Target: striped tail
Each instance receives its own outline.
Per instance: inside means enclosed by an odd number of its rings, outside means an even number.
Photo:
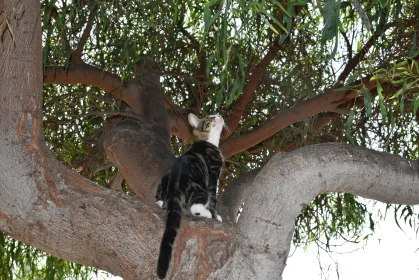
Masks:
[[[177,236],[177,232],[180,226],[182,210],[179,201],[175,199],[169,199],[167,206],[168,211],[167,218],[166,226],[162,241],[161,243],[157,269],[157,274],[160,279],[165,279],[169,266],[171,258],[172,252],[172,247]]]

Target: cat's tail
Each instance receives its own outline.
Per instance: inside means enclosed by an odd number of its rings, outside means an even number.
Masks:
[[[181,218],[182,211],[180,203],[177,199],[169,199],[167,204],[167,208],[168,212],[167,217],[166,226],[162,241],[161,243],[157,269],[157,274],[160,279],[165,279],[169,266],[171,258],[172,252],[172,247],[176,238],[178,230],[180,226]]]

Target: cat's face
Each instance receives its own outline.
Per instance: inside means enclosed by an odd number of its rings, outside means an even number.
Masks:
[[[214,115],[210,115],[201,119],[199,119],[195,114],[189,113],[188,118],[189,122],[193,128],[193,132],[195,136],[196,136],[198,140],[205,140],[207,141],[213,139],[214,137],[219,139],[222,130],[224,125],[224,121],[222,117],[218,114]]]

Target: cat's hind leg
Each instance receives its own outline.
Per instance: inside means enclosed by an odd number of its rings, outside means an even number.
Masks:
[[[190,209],[192,215],[196,216],[200,216],[208,218],[212,218],[212,216],[211,212],[207,209],[205,205],[201,204],[193,204]]]

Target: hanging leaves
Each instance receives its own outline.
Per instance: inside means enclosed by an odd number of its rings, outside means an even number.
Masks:
[[[321,50],[323,50],[327,42],[335,39],[333,50],[327,60],[332,59],[335,55],[337,51],[338,43],[338,34],[340,22],[339,15],[340,17],[340,0],[326,0],[324,8],[322,8],[319,4],[319,8],[322,15],[323,16],[324,26],[321,39]]]
[[[364,105],[366,112],[368,118],[371,118],[372,114],[372,104],[371,95],[368,89],[369,88],[364,88]]]

